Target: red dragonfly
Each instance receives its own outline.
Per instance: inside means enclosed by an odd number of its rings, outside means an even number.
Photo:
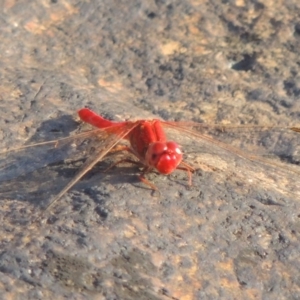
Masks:
[[[226,159],[233,157],[251,162],[251,167],[242,171],[246,176],[249,172],[249,180],[253,182],[253,186],[260,181],[258,176],[254,181],[253,172],[263,172],[265,168],[271,169],[272,175],[284,186],[288,186],[288,190],[299,196],[300,183],[299,179],[300,171],[297,165],[286,168],[286,164],[282,163],[278,160],[272,160],[243,151],[239,149],[232,144],[227,144],[212,136],[213,132],[220,136],[224,133],[229,134],[238,132],[239,135],[247,133],[245,143],[252,143],[252,135],[248,136],[248,132],[259,133],[260,139],[257,144],[265,142],[268,138],[276,133],[278,138],[283,138],[287,135],[293,137],[288,141],[292,141],[299,146],[300,127],[284,127],[240,126],[209,125],[191,122],[172,122],[162,121],[157,119],[132,121],[115,122],[105,119],[99,115],[87,108],[83,108],[78,111],[79,116],[82,121],[96,127],[95,129],[80,133],[76,135],[60,139],[55,141],[45,142],[14,149],[10,149],[9,152],[17,151],[34,146],[53,145],[57,148],[63,147],[64,145],[90,138],[95,140],[93,152],[86,160],[79,171],[75,176],[50,202],[45,210],[51,206],[58,200],[68,191],[90,170],[109,153],[124,151],[128,152],[134,156],[137,160],[127,158],[116,162],[113,166],[122,162],[128,162],[137,163],[143,166],[142,174],[139,176],[140,180],[153,189],[156,189],[155,185],[150,182],[145,178],[145,174],[156,169],[159,173],[167,175],[178,169],[186,171],[189,177],[189,183],[191,186],[191,174],[195,168],[183,160],[183,154],[179,145],[174,141],[167,140],[165,133],[166,128],[177,131],[181,137],[188,135],[205,145],[207,150],[217,155],[221,155]],[[130,145],[120,145],[120,140],[127,140]],[[1,168],[6,170],[6,165]],[[100,146],[97,148],[97,141]],[[203,131],[208,131],[208,133],[203,133]],[[292,177],[295,181],[291,182]]]

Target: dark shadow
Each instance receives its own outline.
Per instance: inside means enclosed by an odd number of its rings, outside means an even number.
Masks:
[[[238,71],[250,71],[254,69],[256,64],[257,60],[256,54],[248,55],[250,54],[244,54],[244,55],[243,59],[236,63],[232,65],[232,69]]]
[[[25,148],[1,154],[0,159],[0,200],[11,200],[11,205],[7,211],[2,210],[10,220],[15,219],[22,220],[16,215],[30,215],[32,208],[25,203],[29,203],[40,210],[73,179],[88,155],[90,151],[85,151],[86,145],[83,143],[75,149],[72,145],[73,139],[65,143],[60,143],[58,148],[55,142],[49,144]],[[70,136],[77,129],[79,124],[70,116],[63,115],[61,117],[43,122],[36,132],[27,143],[29,145],[46,141],[51,141]],[[91,181],[88,185],[96,184],[108,178],[114,183],[123,182],[128,181],[129,176],[125,171],[123,176],[122,168],[118,167],[118,171],[114,177],[115,168],[103,173],[111,164],[109,155],[108,159],[100,162],[78,182],[76,189],[84,189],[87,185],[87,181]],[[95,183],[93,179],[94,175],[97,178]]]
[[[42,211],[52,198],[60,192],[74,177],[81,167],[89,153],[86,149],[89,146],[84,143],[75,149],[72,143],[74,144],[74,138],[66,142],[60,142],[58,147],[55,142],[49,144],[25,148],[1,154],[0,159],[0,166],[2,170],[0,177],[0,200],[11,200],[11,205],[8,212],[2,211],[11,221],[15,220],[19,223],[26,222],[22,216],[29,217],[32,213],[32,209]],[[90,186],[96,185],[105,180],[112,184],[116,184],[128,182],[139,183],[138,176],[140,172],[139,168],[128,164],[114,167],[105,173],[105,171],[115,160],[115,154],[106,157],[84,176],[79,181],[71,190],[88,190]],[[78,128],[79,124],[70,116],[63,115],[61,117],[43,122],[26,145],[30,145],[47,141],[53,141],[73,135]],[[33,204],[28,206],[28,203]]]

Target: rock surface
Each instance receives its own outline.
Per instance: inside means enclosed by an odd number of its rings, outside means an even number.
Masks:
[[[193,187],[187,187],[186,173],[178,171],[168,177],[152,173],[149,178],[159,189],[159,193],[153,192],[136,180],[137,168],[126,165],[114,168],[106,174],[102,173],[107,163],[96,168],[59,201],[46,218],[47,222],[39,226],[27,222],[40,209],[40,203],[51,196],[74,175],[80,163],[56,164],[49,159],[49,165],[39,171],[34,171],[1,184],[1,210],[0,299],[289,299],[300,299],[300,203],[297,190],[299,178],[295,176],[274,184],[272,180],[272,168],[261,169],[242,161],[236,165],[223,165],[222,155],[212,169],[202,167],[193,174]],[[88,106],[109,118],[119,119],[155,117],[165,119],[227,124],[273,124],[278,126],[299,125],[300,113],[299,51],[300,47],[300,4],[298,0],[283,1],[164,1],[111,1],[8,1],[4,2],[0,20],[1,28],[0,60],[1,72],[0,90],[1,100],[0,136],[3,148],[66,136],[78,127],[73,117],[79,108]],[[294,168],[299,168],[299,136],[294,135],[287,143],[278,136],[276,142],[282,152],[293,142]],[[248,172],[254,176],[252,182],[246,178]]]

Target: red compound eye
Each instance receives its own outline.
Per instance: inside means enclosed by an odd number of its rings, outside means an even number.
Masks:
[[[168,143],[160,142],[156,142],[149,145],[146,155],[145,159],[149,166],[155,167],[160,173],[165,174],[170,174],[178,166],[182,159],[182,153],[178,145],[174,142],[166,142]]]

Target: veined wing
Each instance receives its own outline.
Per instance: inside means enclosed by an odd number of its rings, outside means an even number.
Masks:
[[[127,124],[113,126],[105,130],[107,132],[112,132],[114,133],[109,135],[104,146],[98,147],[92,155],[88,157],[78,172],[72,180],[52,199],[45,209],[46,210],[50,208],[57,201],[69,190],[90,170],[100,161],[102,160],[104,156],[108,154],[112,149],[115,146],[125,137],[137,126],[138,126],[138,122],[130,122]],[[104,130],[98,129],[102,132]]]
[[[283,128],[279,127],[247,126],[228,126],[216,125],[210,126],[205,124],[168,122],[162,122],[165,127],[169,128],[173,139],[182,145],[184,151],[191,161],[191,165],[195,165],[195,160],[200,164],[210,165],[212,169],[219,170],[225,180],[226,176],[230,176],[258,190],[261,186],[263,191],[279,191],[286,194],[297,196],[300,200],[300,129],[296,127]]]
[[[29,173],[45,166],[56,162],[64,160],[69,157],[72,157],[72,159],[83,158],[87,155],[89,146],[97,136],[97,140],[101,141],[107,137],[107,135],[104,131],[100,133],[98,129],[95,130],[91,130],[63,138],[49,141],[36,143],[13,148],[6,149],[0,152],[0,182],[10,180]]]
[[[69,159],[75,159],[87,157],[86,161],[82,165],[75,177],[51,200],[47,207],[48,207],[58,200],[71,188],[98,162],[134,128],[138,124],[129,122],[120,126],[116,125],[105,129],[96,129],[84,132],[68,137],[57,140],[39,143],[32,145],[27,145],[22,147],[6,150],[1,152],[0,168],[1,170],[1,187],[0,196],[14,187],[8,184],[10,181],[19,176],[20,179],[27,178],[29,173],[33,173],[36,169],[60,160]]]

